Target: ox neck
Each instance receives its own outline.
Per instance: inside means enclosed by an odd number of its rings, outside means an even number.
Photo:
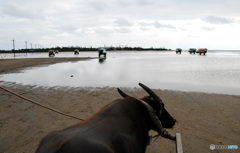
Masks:
[[[152,124],[149,118],[149,114],[147,109],[142,102],[141,102],[135,98],[129,97],[128,98],[116,100],[107,105],[94,115],[87,120],[86,122],[105,122],[105,124],[116,125],[118,125],[118,130],[129,129],[143,131],[144,133],[148,133],[152,126]]]

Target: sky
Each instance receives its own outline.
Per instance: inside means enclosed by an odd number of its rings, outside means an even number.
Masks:
[[[240,0],[0,0],[0,50],[9,50],[13,49],[13,39],[15,44],[15,49],[35,48],[64,47],[74,46],[85,47],[119,47],[142,47],[147,48],[152,47],[156,48],[163,47],[170,49],[181,48],[185,50],[192,48],[207,48],[210,50],[240,50],[240,8]]]

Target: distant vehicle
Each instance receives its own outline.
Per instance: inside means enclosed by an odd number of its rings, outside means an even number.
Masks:
[[[202,53],[204,56],[207,52],[207,48],[199,48],[197,52],[195,53],[199,53],[201,55]]]
[[[179,54],[177,53],[181,54],[182,50],[181,48],[177,48],[176,50],[176,54]]]
[[[191,54],[195,54],[197,50],[196,48],[190,48],[188,52]]]
[[[77,49],[74,50],[74,55],[79,55],[79,50]]]
[[[106,50],[105,48],[101,48],[98,50],[99,56],[99,58],[101,58],[103,54],[103,58],[106,58],[106,53],[107,55]]]
[[[53,50],[49,50],[49,57],[54,57],[55,55],[55,51]]]

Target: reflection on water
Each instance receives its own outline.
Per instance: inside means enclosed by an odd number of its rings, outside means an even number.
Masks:
[[[102,64],[106,62],[106,58],[99,58],[99,63]]]
[[[176,55],[175,52],[108,52],[107,59],[96,59],[85,61],[62,63],[39,68],[29,69],[22,73],[12,74],[6,74],[1,76],[0,79],[8,82],[16,82],[18,83],[43,86],[63,86],[82,87],[86,86],[95,87],[102,87],[106,86],[115,87],[138,87],[138,83],[141,82],[153,88],[160,89],[168,89],[190,91],[196,91],[222,93],[240,95],[240,52],[226,52],[222,53],[216,52],[209,52],[207,56],[193,55],[187,53],[183,53],[180,55]]]

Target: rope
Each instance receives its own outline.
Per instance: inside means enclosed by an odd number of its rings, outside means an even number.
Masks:
[[[39,103],[27,98],[20,95],[16,93],[5,88],[1,86],[0,87],[0,88],[14,95],[23,99],[39,106],[50,110],[60,114],[66,116],[77,119],[83,121],[85,121],[83,119],[70,115],[59,111],[55,109],[51,108]]]

